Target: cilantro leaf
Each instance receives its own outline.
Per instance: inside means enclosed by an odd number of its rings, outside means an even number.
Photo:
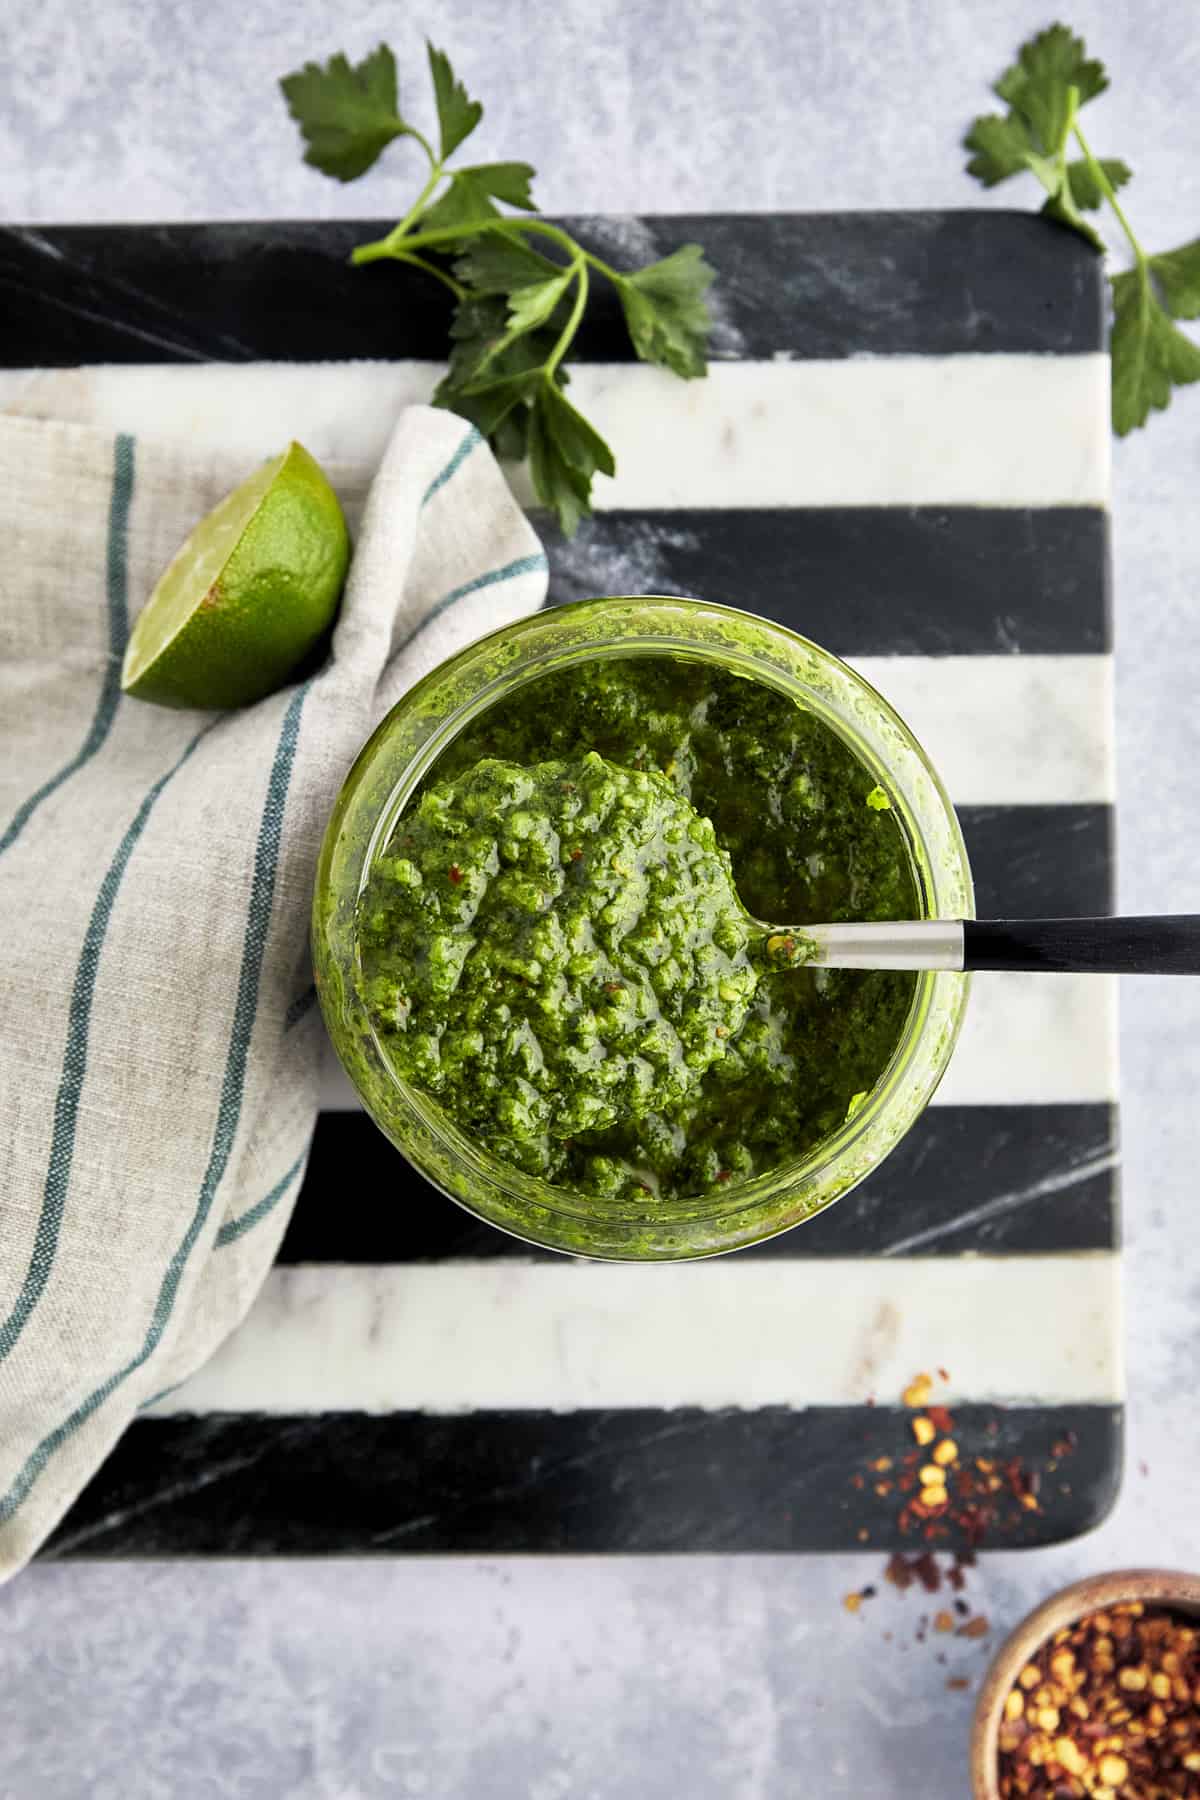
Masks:
[[[434,87],[440,135],[441,157],[446,160],[476,128],[484,111],[480,103],[470,100],[463,85],[456,80],[447,56],[427,41],[427,54]]]
[[[615,474],[615,464],[609,446],[554,384],[541,381],[529,420],[528,435],[531,474],[536,496],[555,512],[564,535],[571,537],[583,517],[591,510],[591,484],[596,473]]]
[[[1076,89],[1076,105],[1084,104],[1109,86],[1102,63],[1087,58],[1085,43],[1062,24],[1055,24],[1021,46],[1016,64],[1009,68],[995,85],[994,91],[1028,124],[1040,149],[1054,155],[1062,146],[1072,114],[1071,88]]]
[[[715,275],[698,245],[687,244],[666,258],[619,279],[619,291],[630,336],[639,358],[666,367],[682,378],[702,377],[706,372],[706,351],[711,318],[704,296]]]
[[[1173,388],[1200,381],[1200,348],[1176,328],[1153,292],[1148,264],[1141,263],[1134,269],[1113,277],[1114,321],[1111,340],[1113,428],[1120,437],[1145,423],[1152,409],[1163,410],[1168,406]]]
[[[1097,181],[1090,165],[1085,159],[1066,164],[1066,175],[1073,201],[1077,207],[1086,210],[1098,210],[1107,197]],[[1098,159],[1100,167],[1113,191],[1117,191],[1132,178],[1132,170],[1120,159]]]
[[[450,187],[421,215],[420,230],[457,230],[501,216],[495,200],[527,210],[538,210],[530,195],[530,185],[534,172],[530,165],[522,163],[497,163],[488,165],[470,166],[452,172]]]
[[[1200,238],[1171,251],[1152,255],[1149,259],[1154,278],[1167,310],[1175,318],[1189,319],[1200,317]]]
[[[391,50],[383,43],[356,65],[351,65],[343,53],[334,54],[325,66],[312,62],[280,80],[280,89],[307,145],[304,161],[343,183],[356,179],[372,166],[391,140],[411,130],[399,115],[395,61]]]

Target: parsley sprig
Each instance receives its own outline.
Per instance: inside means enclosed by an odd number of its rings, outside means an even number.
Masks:
[[[1176,321],[1200,317],[1200,238],[1167,252],[1149,254],[1136,236],[1117,194],[1133,177],[1124,161],[1095,156],[1079,125],[1079,110],[1109,85],[1104,65],[1088,57],[1084,42],[1063,25],[1057,23],[1022,45],[1016,61],[993,86],[1008,111],[976,118],[963,143],[972,153],[967,170],[989,188],[1021,172],[1032,172],[1047,192],[1042,211],[1080,233],[1100,251],[1108,246],[1086,216],[1108,203],[1133,254],[1133,268],[1111,276],[1114,310],[1111,340],[1113,427],[1119,436],[1144,425],[1153,409],[1166,409],[1174,388],[1200,380],[1200,346],[1178,329]]]
[[[612,449],[565,395],[568,356],[586,310],[591,280],[598,275],[616,288],[636,355],[684,378],[704,377],[710,319],[705,294],[715,275],[695,243],[635,272],[618,271],[548,220],[502,212],[504,206],[528,216],[538,210],[530,192],[534,170],[523,161],[447,166],[481,121],[483,106],[470,98],[442,51],[427,45],[437,118],[437,145],[400,114],[394,53],[383,43],[355,66],[339,53],[323,65],[311,62],[279,83],[306,143],[305,161],[343,183],[361,177],[396,138],[413,138],[428,162],[427,177],[408,212],[382,239],[358,246],[351,258],[356,265],[387,259],[414,266],[442,283],[455,298],[448,372],[434,400],[473,421],[502,458],[529,460],[535,494],[554,513],[568,536],[590,512],[593,479],[616,472]]]

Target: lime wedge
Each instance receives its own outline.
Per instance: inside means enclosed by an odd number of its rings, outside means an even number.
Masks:
[[[133,627],[123,663],[122,689],[132,696],[168,706],[227,710],[248,704],[280,688],[321,642],[335,617],[349,559],[349,538],[340,503],[318,463],[295,441],[219,503],[194,529],[161,577]]]

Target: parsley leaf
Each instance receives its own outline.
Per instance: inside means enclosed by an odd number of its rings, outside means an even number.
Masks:
[[[1048,189],[1048,196],[1041,209],[1044,214],[1073,229],[1088,240],[1097,250],[1104,251],[1104,242],[1097,231],[1083,216],[1076,201],[1065,163],[1061,163],[1056,166],[1053,182],[1043,181]]]
[[[516,287],[509,296],[508,330],[523,333],[546,322],[564,297],[573,278],[573,270],[563,270],[547,281]]]
[[[482,104],[470,100],[463,85],[456,80],[447,56],[427,42],[427,52],[434,89],[440,136],[441,158],[446,160],[476,128],[482,117]]]
[[[479,125],[483,110],[458,80],[445,53],[427,43],[439,148],[398,112],[395,63],[385,45],[354,67],[339,53],[324,66],[309,64],[280,83],[307,145],[306,159],[325,173],[347,181],[366,171],[391,139],[406,135],[420,147],[428,162],[428,176],[405,216],[382,238],[354,249],[353,264],[392,258],[437,280],[455,296],[448,367],[433,399],[473,421],[503,459],[529,458],[535,492],[569,536],[590,510],[593,478],[616,470],[610,446],[565,396],[567,358],[587,309],[592,275],[599,275],[616,287],[636,354],[683,377],[704,376],[710,317],[705,295],[715,275],[696,244],[688,245],[639,271],[618,271],[549,220],[514,217],[505,208],[534,215],[531,165],[513,160],[449,168],[449,160]]]
[[[598,472],[612,477],[616,468],[609,446],[553,384],[541,381],[529,423],[529,456],[534,489],[539,499],[556,513],[565,535],[571,536],[581,519],[591,510],[590,499],[592,477]]]
[[[521,238],[494,233],[469,239],[453,265],[456,278],[478,295],[505,294],[522,287],[546,281],[560,273],[560,265],[535,250]]]
[[[974,153],[967,165],[968,172],[986,187],[991,187],[1029,168],[1031,158],[1037,154],[1027,126],[1015,114],[1001,115],[991,114],[977,118],[963,140],[964,146]]]
[[[697,244],[686,244],[671,255],[619,280],[619,291],[631,339],[640,359],[664,366],[685,379],[706,374],[706,351],[710,317],[704,296],[716,275]]]
[[[1110,345],[1113,428],[1119,436],[1145,424],[1151,412],[1168,406],[1174,388],[1200,381],[1200,347],[1176,327],[1175,321],[1200,317],[1200,238],[1159,255],[1148,253],[1136,237],[1117,196],[1133,177],[1129,166],[1119,159],[1095,157],[1078,123],[1079,109],[1109,85],[1102,63],[1088,57],[1084,42],[1058,23],[1025,44],[993,90],[1010,106],[1007,115],[987,114],[974,121],[963,142],[971,153],[967,171],[988,188],[1028,170],[1047,192],[1042,211],[1081,234],[1101,251],[1107,247],[1085,212],[1097,213],[1106,205],[1114,215],[1133,253],[1134,268],[1111,277],[1114,313]],[[1073,138],[1083,156],[1068,162],[1066,149]]]
[[[1085,44],[1065,26],[1056,23],[1021,47],[1017,62],[996,82],[994,91],[1028,124],[1040,148],[1050,154],[1057,152],[1065,139],[1076,108],[1098,95],[1109,85],[1102,63],[1087,58]]]
[[[1066,176],[1075,205],[1083,210],[1099,210],[1107,197],[1090,164],[1084,159],[1066,164]],[[1098,159],[1098,165],[1112,190],[1117,191],[1132,178],[1132,170],[1120,159]]]
[[[421,230],[457,229],[501,217],[496,200],[531,211],[537,210],[529,189],[534,173],[529,164],[508,162],[466,167],[451,173],[450,185],[439,199],[425,210],[420,219]]]
[[[1178,330],[1152,290],[1149,268],[1145,263],[1112,279],[1115,306],[1111,348],[1113,371],[1112,401],[1114,430],[1122,436],[1145,423],[1152,409],[1163,410],[1168,406],[1173,388],[1200,380],[1200,348]]]
[[[1190,319],[1200,317],[1200,238],[1173,251],[1152,255],[1148,259],[1156,284],[1171,315],[1177,319]]]
[[[342,54],[335,54],[324,67],[314,62],[281,79],[279,86],[308,147],[304,161],[343,183],[357,178],[372,166],[391,141],[411,130],[399,115],[395,60],[390,49],[382,44],[355,66]]]

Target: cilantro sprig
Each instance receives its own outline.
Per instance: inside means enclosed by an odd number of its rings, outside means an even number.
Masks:
[[[596,275],[615,286],[636,355],[685,379],[704,377],[710,320],[705,294],[715,275],[698,245],[690,244],[638,271],[618,271],[548,220],[501,211],[538,212],[530,190],[535,171],[523,161],[447,166],[480,123],[484,108],[468,95],[443,52],[427,44],[437,121],[437,146],[400,112],[395,56],[382,44],[355,66],[339,53],[323,65],[311,62],[279,83],[306,144],[305,162],[343,183],[362,176],[396,138],[413,139],[427,158],[427,177],[408,212],[383,238],[357,247],[351,258],[358,265],[388,258],[420,269],[450,290],[455,301],[448,372],[436,391],[435,402],[473,421],[502,458],[528,459],[535,492],[569,536],[591,511],[593,478],[616,472],[612,451],[601,435],[566,398],[567,360],[588,303],[590,284]]]
[[[1112,275],[1113,321],[1111,340],[1113,428],[1120,437],[1145,424],[1152,410],[1167,408],[1174,388],[1200,380],[1200,346],[1178,329],[1177,321],[1200,317],[1200,237],[1170,251],[1151,255],[1137,239],[1117,194],[1133,177],[1124,161],[1095,156],[1079,125],[1079,110],[1109,86],[1104,65],[1088,57],[1084,41],[1057,23],[1022,45],[1017,60],[993,86],[1008,111],[976,118],[963,143],[972,152],[967,171],[989,188],[1025,171],[1033,174],[1047,192],[1042,211],[1082,235],[1100,251],[1108,247],[1091,220],[1083,216],[1109,206],[1133,255],[1133,268]]]

